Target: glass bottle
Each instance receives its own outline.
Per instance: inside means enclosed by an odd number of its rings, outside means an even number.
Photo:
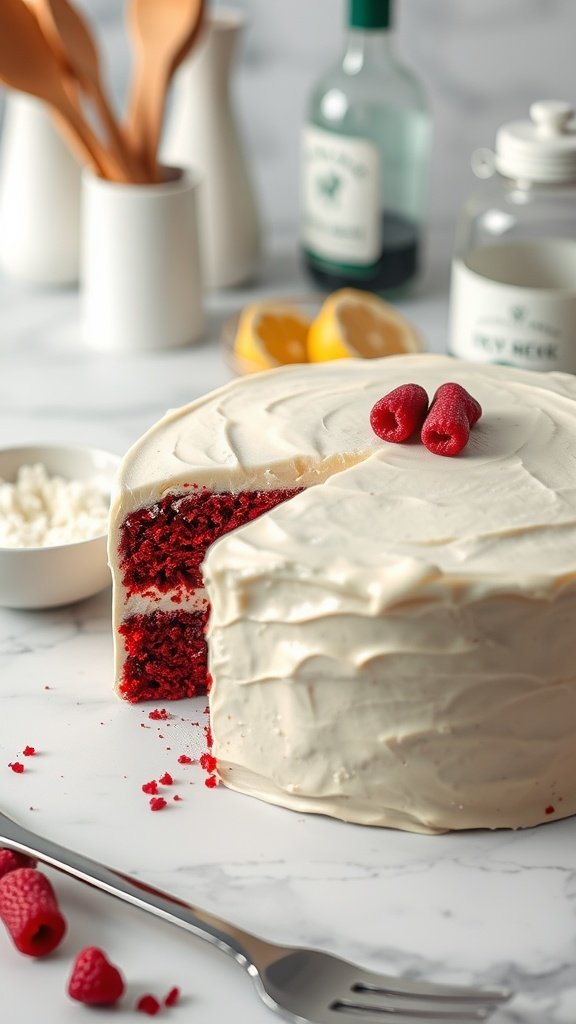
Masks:
[[[576,372],[576,131],[571,104],[560,101],[540,101],[530,106],[531,119],[504,124],[497,132],[495,154],[487,150],[477,151],[472,164],[478,176],[491,179],[465,203],[458,222],[452,266],[449,349],[452,355],[472,361],[503,363],[540,371],[557,370]]]
[[[302,142],[301,239],[305,264],[316,283],[327,290],[351,286],[386,294],[399,294],[413,282],[420,265],[423,215],[431,133],[431,122],[423,89],[416,77],[395,55],[391,16],[391,0],[348,0],[348,31],[343,58],[318,81],[310,95]]]

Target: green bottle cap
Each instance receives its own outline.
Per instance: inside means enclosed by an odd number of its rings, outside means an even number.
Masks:
[[[391,0],[349,0],[349,13],[348,22],[350,27],[364,29],[385,29],[389,27],[391,22]]]

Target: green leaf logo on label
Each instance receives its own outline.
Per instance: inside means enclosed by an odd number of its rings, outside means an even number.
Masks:
[[[524,322],[526,320],[527,312],[526,308],[522,306],[517,305],[512,307],[510,311],[511,315],[512,321],[519,324]]]
[[[344,180],[336,173],[332,172],[321,177],[317,177],[316,182],[317,188],[319,193],[323,198],[332,203],[336,202]]]

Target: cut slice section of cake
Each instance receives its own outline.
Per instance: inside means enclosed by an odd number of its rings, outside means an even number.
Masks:
[[[170,412],[134,445],[123,461],[111,510],[109,556],[114,585],[114,626],[117,693],[129,702],[176,699],[206,692],[207,654],[205,635],[209,609],[201,565],[213,541],[261,516],[338,471],[366,458],[377,439],[354,417],[358,388],[368,393],[367,401],[381,389],[373,375],[369,381],[351,369],[349,377],[326,367],[318,387],[292,367],[233,382],[186,407]]]
[[[119,527],[118,567],[125,596],[125,615],[117,629],[124,642],[125,656],[118,685],[120,694],[129,701],[171,700],[207,692],[207,653],[205,635],[209,609],[204,587],[201,566],[208,548],[216,539],[256,518],[299,492],[300,488],[216,493],[193,483],[188,490],[178,494],[169,494],[154,504],[134,511],[125,518]]]

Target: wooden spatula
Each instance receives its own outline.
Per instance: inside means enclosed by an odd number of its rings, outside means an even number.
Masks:
[[[176,69],[190,51],[201,29],[204,11],[204,0],[129,0],[128,19],[136,54],[136,65],[129,106],[127,129],[134,151],[147,166],[155,180],[159,180],[157,154],[168,87]]]
[[[94,102],[107,136],[109,146],[115,160],[124,171],[127,178],[134,182],[142,182],[150,179],[122,135],[121,129],[108,100],[102,78],[99,55],[94,37],[85,19],[68,0],[27,0],[35,13],[44,34],[62,67],[71,77],[76,79],[82,91]]]
[[[125,180],[124,172],[111,155],[105,149],[70,97],[63,82],[61,68],[41,30],[35,16],[22,0],[0,0],[0,80],[11,87],[35,96],[48,103],[64,121],[77,149],[85,162],[94,167],[101,176],[117,180]]]

